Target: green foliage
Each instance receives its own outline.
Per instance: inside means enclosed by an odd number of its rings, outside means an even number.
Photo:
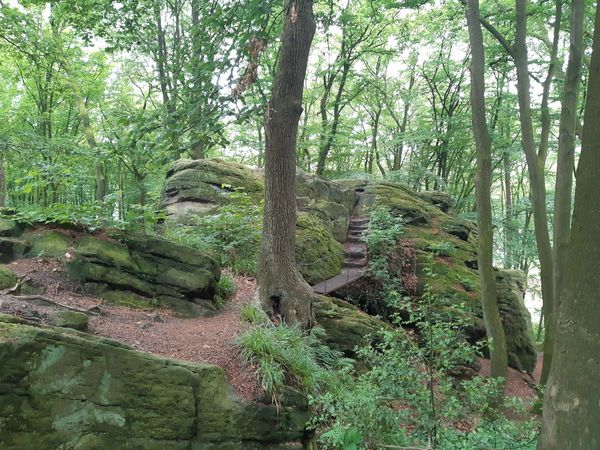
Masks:
[[[498,449],[515,448],[534,448],[537,426],[534,421],[524,419],[527,414],[522,403],[514,398],[498,405],[500,380],[477,377],[471,380],[459,382],[449,375],[449,370],[459,365],[469,364],[474,356],[474,349],[461,336],[459,324],[449,322],[434,312],[429,300],[422,306],[411,304],[410,319],[398,322],[418,329],[418,337],[399,328],[382,333],[380,343],[374,348],[359,349],[359,356],[370,369],[354,378],[346,372],[337,374],[338,383],[323,394],[311,400],[318,413],[313,425],[324,431],[320,436],[321,445],[326,449],[406,447],[452,450],[482,448]]]
[[[330,384],[332,370],[339,369],[347,370],[349,363],[339,352],[333,350],[321,342],[324,332],[321,328],[314,328],[306,334],[298,327],[291,327],[284,324],[277,326],[268,321],[264,322],[260,321],[253,326],[237,339],[237,344],[241,350],[241,356],[247,364],[254,366],[261,380],[262,387],[266,393],[277,406],[281,403],[284,392],[286,386],[294,387],[305,393],[317,393]],[[247,310],[246,314],[254,320],[261,315]]]
[[[251,304],[246,304],[241,307],[240,315],[243,320],[253,325],[266,324],[269,320],[269,319],[265,312],[260,308]]]
[[[227,273],[223,273],[217,284],[216,289],[214,300],[215,304],[220,308],[224,306],[225,302],[236,292],[236,286],[234,278]]]
[[[189,217],[189,223],[166,223],[164,231],[165,237],[202,250],[212,255],[224,267],[229,267],[235,273],[247,275],[255,275],[262,228],[262,210],[248,194],[240,190],[230,193],[229,203],[220,207],[216,213],[204,216]]]
[[[393,273],[390,269],[390,259],[392,255],[396,250],[403,233],[402,226],[402,218],[392,214],[389,208],[383,207],[374,207],[370,214],[370,220],[368,228],[363,237],[363,241],[366,243],[369,253],[369,260],[368,271],[371,276],[381,281],[386,286],[394,283],[398,279],[399,273]]]

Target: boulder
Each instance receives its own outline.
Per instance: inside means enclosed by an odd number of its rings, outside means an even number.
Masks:
[[[30,248],[32,244],[28,241],[17,237],[0,237],[0,263],[8,263],[13,261],[17,259],[23,258]]]
[[[375,317],[369,315],[347,302],[333,297],[319,296],[313,302],[313,308],[317,322],[326,332],[325,341],[328,345],[350,357],[355,356],[355,350],[368,344],[373,340],[377,339],[380,332],[391,326]]]
[[[497,297],[505,332],[508,337],[507,346],[509,365],[519,370],[532,373],[535,367],[537,356],[531,323],[531,316],[525,305],[524,300],[526,281],[525,274],[517,270],[496,270]]]
[[[319,218],[337,241],[343,243],[346,239],[350,218],[349,210],[342,204],[324,200],[317,200],[307,205],[303,210]]]
[[[58,310],[53,312],[49,315],[48,322],[53,326],[63,328],[69,328],[81,331],[86,331],[88,326],[88,316],[84,313],[75,311],[63,310]]]
[[[316,217],[310,214],[303,212],[299,212],[297,216],[296,233],[296,262],[300,271],[308,283],[312,285],[336,275],[341,272],[342,258],[342,247],[340,243],[336,241],[320,220]]]
[[[454,206],[456,202],[454,198],[450,194],[440,191],[421,191],[417,192],[417,196],[422,199],[431,204],[437,207],[445,213],[448,213]]]
[[[215,260],[198,250],[189,247],[153,237],[120,234],[116,235],[119,239],[114,241],[92,236],[84,236],[75,243],[75,259],[68,264],[71,277],[81,281],[88,292],[119,304],[134,307],[153,307],[159,304],[168,304],[183,316],[210,315],[217,310],[213,302],[216,286],[220,276],[220,268]]]
[[[0,237],[14,237],[20,235],[22,231],[22,227],[16,222],[12,220],[0,217]]]
[[[115,341],[66,329],[50,327],[36,327],[9,316],[0,316],[0,448],[8,450],[43,450],[51,448],[90,450],[110,448],[155,450],[170,449],[271,449],[294,448],[306,435],[305,424],[310,415],[306,408],[290,407],[277,408],[266,405],[246,402],[233,393],[223,370],[216,366],[171,360],[136,351]]]
[[[34,229],[33,231],[29,231],[24,233],[21,238],[29,242],[31,245],[25,256],[29,258],[39,257],[60,258],[64,258],[68,250],[72,240],[70,236],[61,231],[57,230]]]
[[[226,203],[231,193],[240,190],[258,198],[263,196],[264,184],[261,173],[241,164],[217,159],[204,159],[202,160],[178,160],[168,169],[162,196],[162,203],[168,212],[176,216],[183,216],[187,214],[203,214],[211,212],[220,205]]]
[[[4,265],[0,265],[0,290],[10,289],[16,285],[17,281],[17,277],[11,269]]]

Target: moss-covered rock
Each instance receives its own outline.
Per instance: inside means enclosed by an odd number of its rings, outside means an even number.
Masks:
[[[325,342],[333,348],[338,350],[349,356],[355,356],[355,349],[369,344],[373,339],[378,337],[380,331],[385,330],[391,326],[376,318],[365,313],[356,307],[342,300],[330,297],[318,296],[313,305],[315,316],[319,325],[326,330]]]
[[[17,277],[11,269],[4,265],[0,265],[0,290],[8,289],[15,286],[17,282]]]
[[[417,193],[418,197],[435,206],[442,210],[444,213],[448,213],[455,205],[455,200],[452,196],[447,193],[439,191],[421,191]]]
[[[16,222],[12,220],[0,217],[0,237],[13,237],[17,236],[21,234],[22,230],[21,226]]]
[[[60,310],[54,312],[50,314],[49,319],[49,323],[53,326],[63,328],[69,328],[81,331],[86,331],[88,326],[88,319],[87,315],[81,312],[65,310]]]
[[[34,327],[6,316],[0,316],[0,443],[0,448],[8,450],[82,449],[126,448],[143,450],[206,448],[283,448],[285,442],[299,442],[305,435],[304,425],[309,416],[309,411],[289,408],[276,409],[266,405],[246,403],[234,395],[222,369],[215,366],[174,361],[135,351],[114,341],[66,329]]]
[[[318,200],[307,205],[303,210],[319,218],[337,241],[343,243],[346,239],[350,218],[350,212],[344,205],[326,200]]]
[[[299,269],[306,281],[310,284],[315,284],[321,281],[337,275],[341,270],[342,258],[342,247],[340,243],[336,241],[320,220],[316,217],[307,213],[299,212],[297,217],[296,236],[296,261]]]
[[[64,258],[69,248],[72,239],[66,234],[57,230],[46,230],[42,229],[27,232],[22,235],[22,239],[30,242],[31,246],[25,256],[30,258],[39,257],[60,258]]]
[[[526,283],[525,274],[517,270],[497,270],[496,279],[498,303],[506,335],[508,336],[507,343],[508,358],[510,366],[520,370],[532,373],[535,367],[537,357],[531,322],[531,316],[524,303],[524,296]]]
[[[88,292],[120,305],[143,308],[150,308],[161,304],[168,304],[183,316],[196,316],[206,314],[213,314],[216,309],[213,304],[217,283],[220,277],[220,267],[216,261],[201,251],[179,244],[153,237],[122,234],[115,234],[116,242],[92,236],[84,236],[75,243],[75,258],[69,265],[70,274],[73,278],[81,281]]]
[[[202,160],[179,160],[172,164],[167,173],[162,199],[164,205],[168,212],[175,215],[196,214],[201,214],[209,212],[219,205],[226,203],[232,191],[239,189],[257,198],[262,196],[264,189],[264,182],[260,173],[240,164],[218,159],[206,159]]]
[[[11,262],[16,259],[22,258],[27,252],[31,246],[30,242],[23,239],[11,237],[0,237],[0,263],[6,263]]]

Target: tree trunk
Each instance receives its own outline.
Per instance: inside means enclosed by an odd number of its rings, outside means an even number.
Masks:
[[[2,155],[0,155],[0,207],[5,207],[6,199],[6,182],[4,164],[4,159]]]
[[[570,48],[562,98],[562,105],[559,126],[559,140],[558,144],[553,228],[554,284],[554,309],[556,314],[562,287],[563,275],[565,268],[566,251],[570,232],[571,210],[576,125],[577,121],[577,102],[580,89],[583,48],[583,22],[585,9],[583,0],[575,0],[571,3],[570,32]],[[549,367],[545,367],[546,375]],[[548,380],[545,376],[544,381]]]
[[[600,172],[600,129],[597,125],[597,119],[600,115],[600,3],[597,4],[587,100],[585,110],[581,153],[578,166],[572,229],[568,245],[563,284],[557,311],[558,317],[556,330],[555,361],[551,368],[545,391],[542,430],[537,449],[542,450],[595,449],[600,448],[600,390],[598,386],[598,374],[600,370],[600,353],[597,346],[600,341],[600,330],[598,326],[600,281],[597,272],[597,263],[600,259],[600,242],[597,238],[600,234],[600,184],[597,177]]]
[[[477,167],[476,195],[477,209],[477,221],[479,233],[478,246],[478,267],[481,285],[481,297],[482,307],[487,336],[493,342],[490,350],[491,360],[491,376],[496,377],[507,377],[507,353],[505,336],[497,302],[496,283],[493,265],[493,239],[491,193],[492,173],[492,161],[491,142],[486,122],[484,69],[485,61],[483,37],[479,20],[479,0],[467,0],[467,18],[472,55],[471,66],[471,102],[473,131],[476,145]]]
[[[534,227],[539,258],[543,305],[545,320],[544,365],[551,366],[552,358],[553,329],[552,325],[553,315],[553,258],[548,226],[545,179],[543,163],[538,157],[535,146],[531,110],[530,89],[526,43],[527,27],[527,0],[516,0],[516,36],[514,50],[514,58],[517,71],[517,86],[521,127],[522,146],[526,157],[530,182],[530,194],[534,218]]]
[[[314,322],[312,307],[313,291],[300,275],[295,262],[295,236],[296,214],[295,180],[296,164],[296,142],[299,119],[302,112],[302,95],[309,53],[315,27],[311,0],[286,0],[284,24],[277,73],[265,118],[265,208],[259,272],[259,295],[263,308],[274,321],[284,321],[289,324],[310,327]]]

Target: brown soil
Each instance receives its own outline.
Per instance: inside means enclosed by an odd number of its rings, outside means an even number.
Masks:
[[[256,281],[252,278],[234,276],[237,291],[219,314],[210,318],[201,317],[192,319],[176,318],[168,308],[155,308],[146,310],[134,309],[108,304],[97,298],[85,296],[77,284],[69,280],[63,264],[55,260],[38,258],[11,262],[9,266],[20,279],[28,279],[40,287],[42,295],[68,306],[84,309],[98,307],[102,315],[89,317],[89,333],[112,338],[129,345],[134,349],[184,361],[214,364],[224,369],[236,393],[249,400],[256,400],[261,393],[254,371],[241,362],[234,340],[245,327],[240,318],[240,307],[252,300],[256,289]],[[40,306],[19,300],[15,296],[0,295],[0,312],[16,314],[43,324],[51,306]]]

